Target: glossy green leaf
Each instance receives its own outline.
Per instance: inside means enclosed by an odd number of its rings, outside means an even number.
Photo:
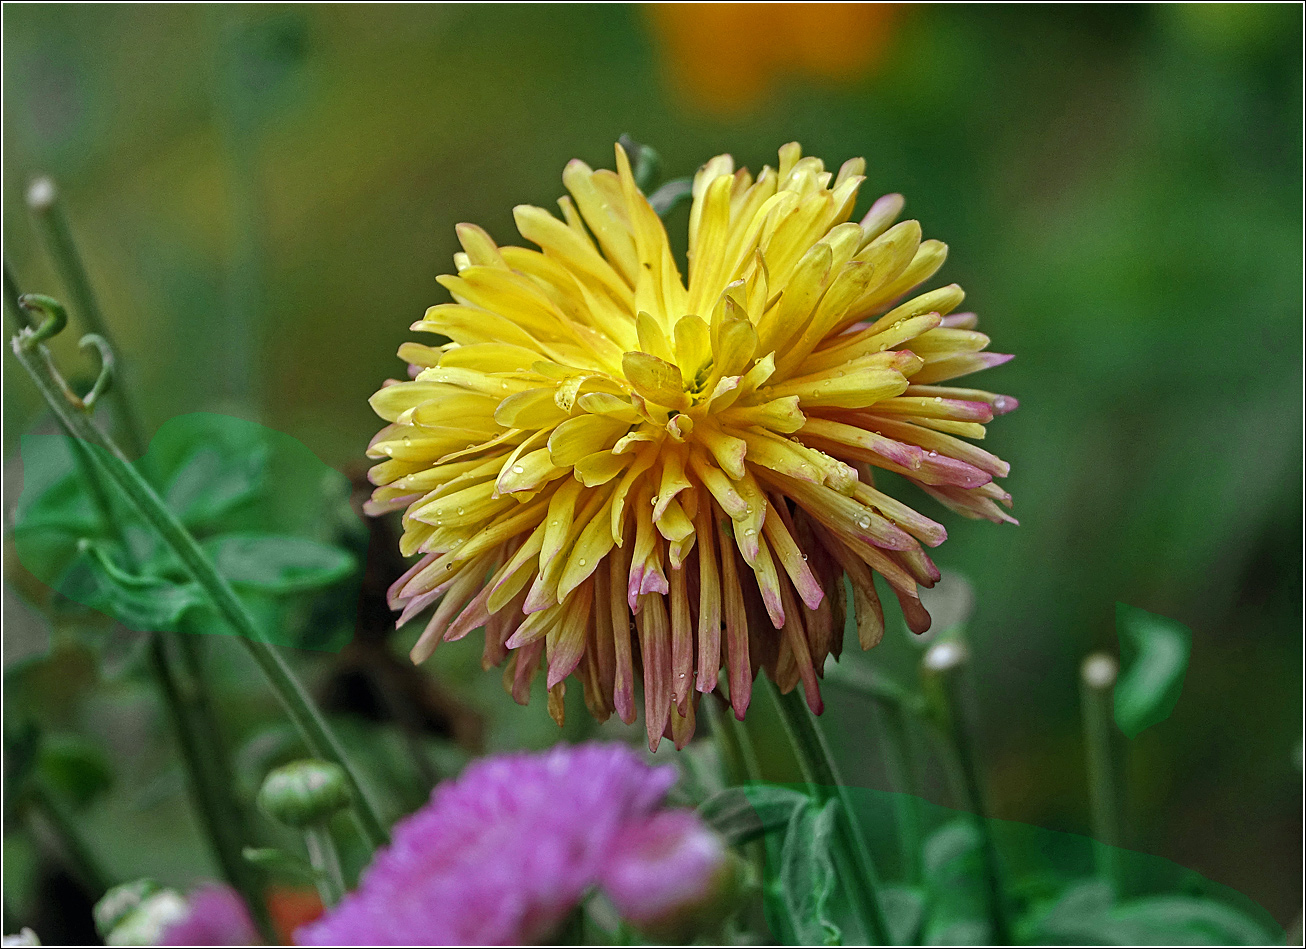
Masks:
[[[981,856],[982,840],[973,816],[966,815],[949,821],[930,834],[923,847],[923,863],[929,908],[923,934],[926,944],[984,944],[989,942],[990,923],[982,888],[983,872]]]
[[[894,943],[900,945],[909,945],[917,942],[925,918],[926,902],[925,892],[917,888],[898,886],[885,886],[879,890],[880,903]]]
[[[1145,729],[1166,719],[1171,713],[1180,695],[1191,651],[1192,631],[1174,620],[1121,603],[1116,604],[1116,623],[1122,651],[1122,672],[1114,692],[1114,714],[1117,725],[1131,739]]]
[[[813,802],[795,809],[788,823],[780,861],[780,888],[799,945],[841,945],[842,932],[831,916],[830,905],[838,885],[832,852],[836,830],[838,800],[831,800],[818,809]]]
[[[753,785],[727,788],[710,797],[699,806],[698,813],[715,830],[733,845],[741,844],[787,826],[796,810],[807,805],[811,801],[807,795],[786,788],[764,785]]]
[[[1181,895],[1153,896],[1116,905],[1110,884],[1095,879],[1076,882],[1068,887],[1061,897],[1034,925],[1028,936],[1033,942],[1067,944],[1146,945],[1257,945],[1274,943],[1280,938],[1246,914],[1222,902],[1207,898]]]
[[[130,573],[118,560],[120,553],[106,544],[88,542],[82,545],[82,551],[59,586],[60,592],[72,599],[105,613],[134,631],[149,632],[175,630],[182,618],[188,611],[207,604],[207,599],[200,587],[192,581],[180,582],[155,576]]]
[[[274,593],[298,592],[328,586],[348,576],[357,567],[354,557],[344,549],[304,538],[272,534],[250,533],[225,534],[210,539],[203,544],[219,571],[237,588],[243,587]]]
[[[319,872],[301,857],[276,848],[267,848],[245,847],[242,853],[244,859],[267,874],[283,881],[310,884],[315,883],[320,876]]]

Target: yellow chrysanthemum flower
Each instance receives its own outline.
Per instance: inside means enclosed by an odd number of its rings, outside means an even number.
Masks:
[[[873,467],[898,472],[962,515],[1009,521],[1010,496],[993,482],[1009,465],[958,437],[983,438],[985,421],[1016,406],[1009,397],[936,385],[1011,358],[987,353],[973,314],[950,315],[964,297],[954,284],[896,302],[940,269],[947,247],[922,237],[916,220],[893,224],[904,203],[898,194],[879,199],[860,223],[849,222],[865,165],[859,158],[845,163],[836,176],[791,143],[755,179],[725,154],[708,161],[694,178],[686,283],[676,265],[661,220],[636,185],[625,152],[618,146],[616,173],[572,161],[563,173],[562,221],[536,206],[516,208],[518,230],[541,250],[498,246],[477,226],[459,225],[458,275],[440,278],[456,302],[431,307],[413,328],[449,338],[443,346],[403,345],[412,381],[390,381],[370,402],[387,424],[371,443],[372,513],[404,508],[402,554],[422,556],[390,589],[400,624],[439,602],[411,655],[422,662],[439,643],[485,627],[485,668],[508,659],[504,685],[523,703],[537,668],[546,666],[551,710],[560,719],[565,678],[576,671],[593,715],[635,720],[635,669],[641,667],[650,746],[667,733],[681,746],[692,734],[696,693],[714,690],[724,662],[734,713],[743,718],[758,667],[787,692],[801,683],[813,711],[822,709],[817,678],[828,655],[840,652],[844,625],[841,577],[850,577],[860,644],[869,649],[883,636],[883,614],[871,575],[878,572],[895,592],[910,628],[921,633],[931,622],[916,593],[940,577],[921,545],[938,546],[944,527],[874,487]]]

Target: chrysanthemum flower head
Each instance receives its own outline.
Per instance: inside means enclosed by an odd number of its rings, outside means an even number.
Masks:
[[[663,923],[729,891],[734,857],[693,812],[664,810],[662,800],[676,779],[673,767],[649,767],[626,745],[594,743],[575,747],[558,746],[542,754],[517,753],[477,760],[456,780],[439,785],[426,806],[394,827],[391,842],[364,873],[359,888],[318,921],[296,932],[299,945],[486,945],[538,943],[551,934],[593,886],[603,890],[623,917],[640,925]]]
[[[615,172],[568,164],[560,219],[537,207],[516,208],[517,229],[540,250],[496,245],[481,228],[461,224],[457,275],[440,278],[455,302],[432,307],[414,328],[451,339],[445,345],[400,347],[412,379],[388,384],[371,399],[388,424],[371,443],[374,513],[403,508],[402,553],[422,556],[390,590],[401,623],[439,602],[412,655],[415,660],[483,625],[486,667],[508,660],[504,684],[524,703],[536,668],[546,665],[551,709],[560,716],[564,679],[576,673],[593,714],[635,720],[635,669],[642,669],[645,716],[651,746],[667,733],[682,745],[693,731],[695,693],[714,690],[724,665],[734,712],[742,718],[759,667],[785,692],[801,683],[812,710],[822,709],[817,678],[828,655],[840,652],[844,625],[841,577],[851,580],[860,643],[872,647],[884,633],[873,573],[888,581],[913,631],[930,625],[917,593],[940,577],[925,550],[946,539],[943,526],[876,488],[874,469],[896,472],[962,515],[1007,521],[1010,498],[992,479],[1008,474],[1008,464],[963,439],[984,437],[984,423],[1016,406],[1010,397],[940,384],[1011,358],[988,353],[973,314],[953,314],[964,293],[952,284],[901,301],[942,266],[947,246],[923,238],[917,221],[894,223],[904,204],[899,194],[878,199],[859,223],[850,222],[865,163],[854,158],[834,175],[792,143],[754,178],[725,155],[710,159],[694,178],[686,278],[681,276],[658,215],[637,187],[621,147]]]

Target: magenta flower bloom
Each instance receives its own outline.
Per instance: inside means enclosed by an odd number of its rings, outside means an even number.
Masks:
[[[673,767],[650,767],[625,745],[593,743],[579,746],[560,746],[541,754],[508,754],[475,761],[459,779],[438,786],[427,805],[393,827],[393,844],[379,852],[357,889],[321,919],[295,933],[300,945],[501,944],[538,942],[555,929],[594,885],[605,888],[622,914],[635,921],[664,919],[681,907],[699,907],[726,876],[731,857],[720,840],[690,812],[665,811],[660,805],[676,777]]]
[[[165,926],[157,944],[163,946],[201,946],[258,945],[261,941],[244,902],[232,888],[219,884],[205,884],[191,893],[186,900],[186,914],[181,918]]]

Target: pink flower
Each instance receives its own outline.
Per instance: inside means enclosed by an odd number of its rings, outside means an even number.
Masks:
[[[218,884],[205,884],[191,893],[186,901],[186,915],[164,927],[157,944],[163,946],[205,946],[256,945],[261,943],[245,904],[234,890],[227,886]]]
[[[438,787],[425,807],[394,826],[392,844],[379,853],[356,889],[322,919],[297,931],[298,943],[318,945],[497,944],[538,942],[555,929],[594,885],[602,886],[631,920],[660,920],[683,904],[700,905],[724,873],[730,854],[693,813],[662,810],[663,798],[677,777],[671,766],[651,767],[625,745],[593,743],[574,747],[558,746],[542,754],[517,753],[483,759],[470,765],[461,777]]]

